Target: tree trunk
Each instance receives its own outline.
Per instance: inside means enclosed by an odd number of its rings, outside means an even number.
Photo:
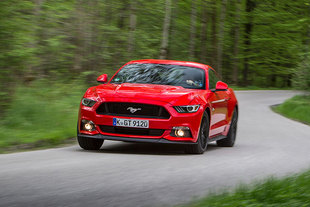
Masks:
[[[226,8],[227,0],[222,0],[221,11],[220,17],[219,32],[218,41],[219,39],[218,45],[217,56],[218,54],[217,63],[217,71],[220,76],[222,76],[222,68],[223,62],[222,64],[223,54],[223,48],[224,30],[225,22],[226,12]]]
[[[309,62],[310,62],[309,58],[310,42],[310,23],[308,26],[308,35],[306,43],[306,57],[305,57],[308,64],[307,67],[306,66],[308,72],[307,75],[308,79],[307,77],[307,84],[306,86],[309,90],[310,88],[310,69],[309,65],[310,67]],[[310,5],[308,5],[308,10],[309,8],[308,13],[309,11],[308,16],[309,18],[310,14]]]
[[[305,43],[305,54],[303,63],[305,72],[306,82],[304,87],[306,87],[309,91],[310,87],[310,60],[309,56],[310,48],[310,25],[309,23],[308,28],[307,35]],[[310,5],[308,5],[308,19],[310,16]]]
[[[196,27],[197,8],[197,4],[196,0],[192,0],[192,6],[191,17],[190,34],[190,43],[189,54],[190,60],[194,60],[195,46]]]
[[[125,25],[126,15],[127,17],[126,12],[128,6],[128,2],[126,0],[122,0],[121,2],[122,6],[120,9],[119,14],[118,23],[118,27],[121,29],[123,29]],[[131,8],[131,3],[130,6]]]
[[[274,69],[271,69],[272,74],[270,76],[270,81],[269,85],[272,87],[276,87],[276,75]]]
[[[216,62],[217,58],[217,11],[216,13],[217,9],[216,1],[210,1],[212,2],[212,6],[211,7],[213,12],[212,13],[211,18],[212,26],[211,24],[212,41],[212,58],[210,62],[211,66],[217,68]]]
[[[113,3],[113,2],[109,0],[105,0],[105,7],[104,12],[105,16],[104,14],[105,19],[104,17],[105,22],[107,25],[111,25],[112,24],[113,12],[111,4]]]
[[[234,41],[234,49],[233,53],[234,58],[233,67],[233,83],[237,85],[238,83],[238,71],[239,57],[238,59],[239,51],[239,47],[240,29],[240,12],[241,0],[236,0],[235,22]]]
[[[76,16],[75,21],[75,26],[76,30],[74,38],[74,43],[75,49],[73,63],[73,72],[78,73],[82,71],[83,67],[84,57],[85,45],[84,43],[86,38],[85,35],[85,24],[84,20],[86,17],[85,12],[83,8],[84,3],[83,0],[80,0],[76,2],[75,16]]]
[[[44,2],[44,0],[35,0],[35,4],[33,14],[33,18],[32,25],[35,25],[33,32],[33,39],[28,46],[34,50],[37,50],[39,46],[40,32],[40,28],[42,27],[40,24],[40,18],[42,6]],[[42,76],[46,71],[46,69],[44,68],[37,70],[36,65],[32,62],[26,66],[27,68],[24,78],[25,83],[27,83],[32,81],[37,77],[35,76],[40,75]]]
[[[246,0],[246,7],[247,21],[245,25],[245,36],[244,40],[245,50],[244,49],[245,56],[244,61],[243,80],[243,85],[246,86],[248,85],[248,81],[249,65],[249,59],[247,56],[251,51],[250,46],[251,48],[251,36],[253,25],[253,20],[252,13],[255,8],[255,2],[252,0]]]
[[[136,0],[131,0],[130,7],[130,13],[129,28],[130,32],[129,30],[128,47],[128,56],[131,57],[134,51],[135,39],[135,34],[137,18],[136,13]]]
[[[169,39],[170,45],[169,50],[168,57],[172,57],[174,56],[174,52],[177,45],[178,44],[174,44],[174,39],[176,35],[177,28],[176,27],[177,23],[176,21],[178,14],[178,1],[180,0],[173,0],[172,7],[174,8],[172,8],[171,25]]]
[[[162,40],[161,45],[160,54],[159,58],[162,59],[166,59],[167,57],[168,50],[169,38],[169,34],[171,18],[171,0],[166,0],[166,3],[165,8],[166,6],[165,15],[163,29],[162,36]]]
[[[100,38],[99,40],[100,32],[99,27],[98,25],[100,24],[99,21],[101,17],[100,14],[101,13],[99,0],[94,0],[92,6],[93,11],[92,24],[92,31],[93,35],[92,42],[91,50],[92,54],[93,54],[91,59],[92,63],[92,68],[90,69],[97,71],[101,70],[100,63],[98,59],[98,55],[100,50]]]
[[[93,59],[94,55],[94,48],[96,36],[94,33],[95,29],[94,27],[96,18],[95,13],[95,8],[97,8],[97,0],[87,1],[88,6],[86,12],[88,14],[86,18],[84,20],[87,24],[85,25],[87,29],[85,35],[88,38],[85,38],[85,45],[87,49],[87,53],[86,66],[87,70],[94,70],[94,63],[97,62]]]
[[[206,1],[207,0],[204,0],[202,3],[202,18],[201,35],[201,53],[200,60],[202,63],[206,63],[207,59],[207,32],[208,14],[208,7]]]

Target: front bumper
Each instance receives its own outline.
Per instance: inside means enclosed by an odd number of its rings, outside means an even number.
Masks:
[[[113,140],[126,141],[143,142],[162,143],[181,143],[183,142],[187,144],[196,143],[198,137],[201,118],[204,110],[202,106],[197,112],[188,114],[184,113],[179,113],[175,110],[171,104],[156,101],[140,100],[139,103],[159,105],[163,107],[168,111],[170,115],[170,119],[161,119],[147,118],[104,115],[97,114],[96,110],[100,103],[98,103],[91,108],[80,105],[79,120],[78,126],[79,126],[78,132],[78,136],[101,139]],[[149,129],[154,129],[165,130],[161,136],[152,136],[124,134],[113,133],[107,132],[101,130],[100,126],[113,126],[113,118],[138,119],[145,120],[149,120]],[[189,127],[192,137],[179,137],[171,136],[171,130],[175,127]],[[92,121],[96,126],[96,130],[91,132],[81,130],[80,126],[83,119]],[[122,99],[123,102],[129,102],[133,100],[127,99]],[[106,100],[108,101],[112,101],[116,102],[121,100],[114,99],[112,100]]]
[[[80,138],[89,138],[100,139],[117,141],[136,142],[148,143],[152,143],[171,144],[196,144],[193,142],[176,141],[172,141],[162,138],[151,138],[153,139],[145,138],[135,138],[125,137],[111,136],[100,134],[91,135],[81,134],[76,135]]]

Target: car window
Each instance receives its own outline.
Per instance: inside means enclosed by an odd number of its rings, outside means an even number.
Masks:
[[[115,75],[111,81],[111,83],[121,84],[122,83],[141,83],[165,85],[181,86],[185,88],[192,89],[205,89],[205,72],[203,69],[197,68],[178,65],[158,64],[130,64],[125,66]]]
[[[220,82],[220,80],[212,69],[210,69],[208,70],[209,78],[209,89],[214,89],[216,88],[216,84],[219,80]]]

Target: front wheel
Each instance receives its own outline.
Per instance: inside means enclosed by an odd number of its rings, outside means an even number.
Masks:
[[[78,136],[78,142],[81,148],[85,149],[86,150],[99,150],[101,147],[104,141],[103,139],[97,139],[93,138],[81,137]]]
[[[233,147],[235,143],[237,130],[238,113],[239,112],[235,109],[233,113],[233,115],[230,128],[228,134],[226,138],[221,140],[217,141],[217,145],[221,147]]]
[[[186,153],[193,154],[203,154],[206,149],[207,149],[209,134],[209,117],[207,113],[205,112],[204,112],[200,127],[199,136],[196,144],[188,145],[186,149]]]

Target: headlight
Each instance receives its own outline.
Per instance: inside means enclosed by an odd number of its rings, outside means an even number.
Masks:
[[[187,105],[185,106],[174,106],[174,108],[177,112],[182,113],[192,113],[197,112],[200,106],[201,105]]]
[[[82,103],[84,106],[91,107],[97,102],[95,101],[90,99],[84,98],[82,99]]]

